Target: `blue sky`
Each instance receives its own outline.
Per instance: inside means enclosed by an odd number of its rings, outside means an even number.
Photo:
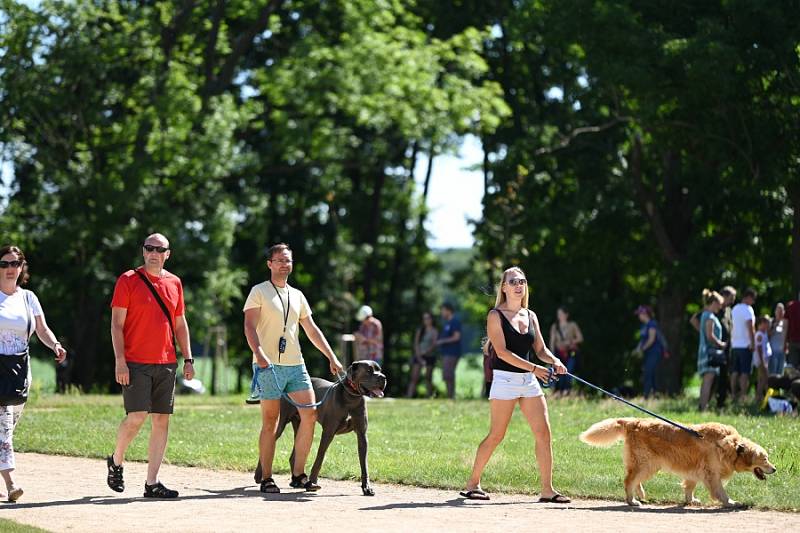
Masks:
[[[480,219],[482,215],[483,175],[481,171],[467,171],[467,167],[482,163],[483,153],[479,140],[473,136],[466,136],[457,155],[441,155],[435,158],[427,203],[429,211],[426,227],[430,234],[428,244],[433,248],[464,248],[473,246],[472,225],[467,222],[468,218]],[[415,178],[419,194],[422,194],[428,161],[427,156],[418,161],[415,171]]]

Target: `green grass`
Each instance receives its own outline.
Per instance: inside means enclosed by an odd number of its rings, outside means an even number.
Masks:
[[[47,530],[36,527],[23,524],[7,519],[0,519],[0,530],[4,533],[47,533]]]
[[[373,480],[451,489],[461,489],[469,473],[476,449],[488,428],[488,403],[483,400],[460,401],[387,399],[370,402],[370,472]],[[250,471],[257,459],[258,407],[244,405],[242,397],[178,396],[167,457],[172,464]],[[577,435],[591,424],[607,417],[636,416],[636,411],[612,400],[591,400],[572,398],[549,402],[555,459],[554,482],[558,490],[575,497],[623,499],[621,446],[605,449],[589,447],[578,441]],[[111,453],[116,431],[123,414],[120,397],[92,395],[39,395],[28,404],[15,436],[17,450],[101,458]],[[689,423],[713,420],[734,425],[741,433],[766,447],[779,471],[763,483],[748,474],[737,474],[729,484],[731,497],[762,508],[796,510],[800,508],[800,447],[800,429],[797,420],[732,412],[719,415],[694,413],[695,399],[649,401],[644,405],[665,415]],[[518,411],[514,416],[506,438],[495,453],[484,474],[483,485],[487,490],[531,494],[538,492],[538,477],[531,434]],[[359,472],[354,435],[339,436],[330,447],[323,470],[324,477],[358,480]],[[661,473],[645,484],[651,502],[677,502],[683,496],[677,476]],[[278,472],[285,476],[291,445],[290,438],[280,439],[275,465]],[[128,460],[145,460],[147,428],[131,444]],[[711,501],[703,488],[697,495],[706,502]],[[249,474],[243,474],[243,483],[249,479]]]

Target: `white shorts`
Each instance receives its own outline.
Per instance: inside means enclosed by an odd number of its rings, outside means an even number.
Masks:
[[[490,391],[489,399],[512,400],[520,398],[535,397],[542,396],[543,392],[538,381],[533,374],[529,372],[521,373],[498,370],[493,370],[493,379]]]

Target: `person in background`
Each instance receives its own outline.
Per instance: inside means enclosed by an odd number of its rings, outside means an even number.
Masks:
[[[640,339],[635,351],[643,353],[643,395],[645,399],[655,393],[656,375],[657,367],[664,354],[664,348],[660,332],[651,307],[646,305],[641,305],[634,311],[642,324],[640,330]]]
[[[786,366],[791,366],[796,369],[800,370],[800,291],[798,293],[797,299],[790,301],[786,307],[787,332],[783,351],[786,359]]]
[[[717,369],[717,373],[714,379],[714,386],[717,390],[717,409],[722,409],[728,399],[728,388],[730,385],[728,377],[728,369],[731,353],[731,309],[736,301],[736,290],[728,284],[719,291],[722,296],[722,307],[717,314],[722,331],[720,338],[725,345],[725,361]],[[689,322],[695,330],[700,331],[700,315],[704,311],[700,310],[689,319]]]
[[[755,348],[755,315],[752,306],[755,302],[757,294],[753,288],[747,288],[744,292],[741,301],[732,310],[731,361],[731,371],[730,375],[731,393],[736,401],[742,401],[749,388],[750,375],[752,367],[753,352]]]
[[[454,314],[454,308],[452,304],[446,302],[441,305],[441,314],[443,321],[441,332],[437,341],[442,359],[443,380],[445,381],[447,389],[447,395],[449,399],[455,399],[456,369],[459,359],[462,354],[461,337],[461,324]]]
[[[719,292],[723,298],[723,303],[721,309],[717,314],[721,327],[721,334],[720,338],[725,344],[726,356],[724,362],[721,366],[717,367],[718,371],[714,381],[714,387],[716,388],[717,408],[719,409],[723,408],[727,400],[729,388],[729,381],[728,370],[730,362],[730,336],[732,328],[731,308],[733,307],[736,297],[736,290],[731,286],[725,286]],[[690,323],[699,333],[700,329],[699,320],[702,310],[694,315],[690,318]]]
[[[58,364],[66,358],[67,353],[48,326],[38,297],[31,291],[21,287],[29,280],[28,267],[24,254],[18,246],[7,245],[0,248],[0,358],[12,361],[28,353],[30,336],[35,332],[42,343],[53,351]],[[0,405],[0,473],[5,483],[7,494],[0,493],[0,498],[6,498],[8,502],[16,502],[23,494],[23,489],[17,485],[14,474],[16,466],[13,442],[14,432],[25,405],[24,401],[16,405]],[[3,364],[0,380],[7,380],[5,389],[15,389],[17,381],[12,378],[12,374],[6,374],[7,365]],[[27,375],[27,385],[31,384],[30,362],[28,354]],[[19,368],[16,364],[8,366]]]
[[[721,338],[726,345],[726,363],[719,367],[719,374],[716,381],[717,397],[717,408],[721,409],[724,407],[728,397],[730,382],[729,378],[731,345],[730,343],[732,328],[732,308],[735,303],[737,291],[731,286],[726,286],[721,289],[720,293],[724,299],[722,308],[718,316],[722,329],[722,334]]]
[[[772,354],[771,347],[769,341],[769,330],[771,319],[767,316],[760,316],[756,323],[756,331],[754,340],[755,348],[752,355],[752,364],[755,369],[757,374],[756,395],[756,404],[760,405],[766,393],[768,381],[768,367]]]
[[[354,334],[358,348],[358,356],[360,360],[372,360],[382,365],[384,348],[383,341],[383,329],[382,324],[378,319],[373,316],[373,311],[371,307],[367,305],[363,305],[358,310],[356,314],[356,318],[360,323],[359,328]]]
[[[787,320],[785,314],[784,304],[779,302],[776,305],[774,312],[775,315],[770,325],[769,332],[769,342],[772,352],[772,356],[769,360],[768,371],[768,375],[775,375],[779,376],[783,374],[785,363],[785,354],[784,350],[786,342],[787,324]]]
[[[557,319],[550,328],[549,343],[550,349],[561,361],[570,373],[575,372],[578,363],[579,347],[583,340],[582,332],[576,322],[569,320],[569,312],[566,307],[562,305],[557,310]],[[566,396],[570,394],[572,385],[572,378],[566,375],[560,378],[556,385],[556,396]]]
[[[708,364],[708,346],[725,349],[725,343],[722,339],[722,326],[717,316],[723,304],[723,297],[715,291],[704,289],[703,294],[704,307],[699,319],[699,342],[697,360],[697,371],[702,380],[699,407],[701,412],[706,410],[715,378],[719,375],[719,367],[713,367]]]
[[[413,398],[416,390],[422,368],[425,367],[425,377],[427,388],[429,398],[433,396],[433,390],[432,375],[436,360],[436,341],[438,336],[438,332],[434,324],[432,313],[425,311],[422,316],[422,322],[416,331],[414,339],[413,353],[410,361],[411,369],[411,373],[409,385],[406,395],[407,398]]]

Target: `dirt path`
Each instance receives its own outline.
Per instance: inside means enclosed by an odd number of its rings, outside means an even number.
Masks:
[[[165,530],[194,532],[303,531],[409,531],[416,533],[446,529],[454,531],[559,531],[579,529],[585,531],[722,531],[729,530],[769,532],[797,530],[800,516],[789,513],[649,506],[634,510],[619,502],[588,500],[575,502],[568,507],[536,503],[532,496],[496,494],[489,502],[465,502],[456,492],[382,484],[374,486],[378,495],[372,498],[361,496],[359,482],[322,480],[323,490],[313,495],[285,488],[281,495],[262,495],[246,473],[171,466],[163,466],[161,479],[182,493],[179,501],[146,500],[141,497],[146,465],[130,462],[126,466],[127,491],[121,494],[114,493],[105,485],[105,463],[99,460],[25,453],[17,456],[19,482],[26,492],[17,504],[0,504],[0,516],[53,531],[90,532],[133,532]],[[285,476],[276,476],[279,485],[287,487]]]

